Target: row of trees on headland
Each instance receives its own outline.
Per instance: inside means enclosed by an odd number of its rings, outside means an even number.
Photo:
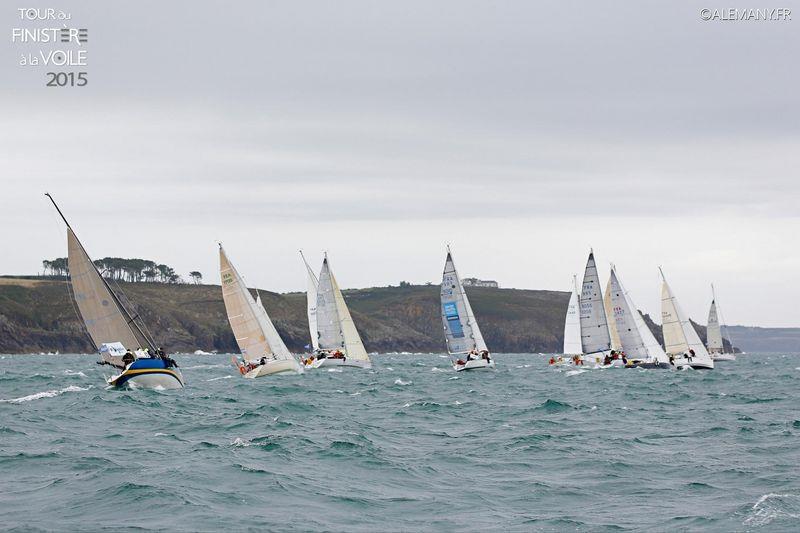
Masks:
[[[107,257],[102,259],[95,260],[94,263],[104,277],[118,281],[135,282],[183,283],[183,279],[178,275],[172,267],[152,261],[138,258],[123,258]],[[67,258],[58,258],[53,260],[43,260],[44,276],[68,276],[68,265]],[[202,274],[196,270],[189,274],[192,281],[196,284],[202,283]]]

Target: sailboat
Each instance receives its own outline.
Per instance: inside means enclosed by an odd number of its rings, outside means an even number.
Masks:
[[[712,283],[712,301],[709,311],[707,327],[707,346],[709,353],[714,361],[735,361],[736,357],[734,353],[725,353],[720,320],[721,313],[718,313],[718,306],[714,288]]]
[[[312,343],[316,337],[316,346],[314,355],[306,363],[306,367],[318,368],[322,366],[347,366],[363,368],[371,368],[371,361],[365,349],[334,275],[332,271],[326,253],[319,277],[316,298],[316,306],[315,319],[317,331],[312,333]]]
[[[319,349],[319,336],[317,320],[317,294],[319,287],[319,282],[317,277],[306,260],[301,250],[300,252],[301,256],[307,271],[307,316],[311,341],[311,348],[315,354]]]
[[[582,354],[581,334],[580,323],[580,297],[577,286],[576,276],[573,276],[573,290],[570,296],[565,320],[563,353],[570,356]]]
[[[302,367],[290,352],[277,332],[260,299],[260,294],[254,299],[241,276],[229,259],[223,247],[219,244],[221,287],[228,319],[245,362],[241,364],[235,356],[231,359],[245,378],[254,378],[286,372],[302,373]]]
[[[123,303],[120,292],[113,290],[107,281],[100,273],[51,195],[46,193],[67,227],[68,263],[70,282],[74,299],[86,329],[101,358],[98,364],[107,365],[119,371],[107,379],[107,383],[114,387],[132,386],[138,388],[179,389],[184,387],[183,376],[174,360],[165,354],[155,341],[138,314]]]
[[[664,276],[660,269],[662,280],[661,298],[662,302],[662,329],[664,340],[665,351],[669,357],[673,358],[675,366],[679,368],[714,369],[714,362],[687,317],[683,312]]]
[[[452,365],[456,371],[470,370],[484,368],[495,368],[495,362],[491,357],[454,264],[449,246],[448,247],[440,293],[441,307],[441,313],[447,348],[450,355],[467,355],[464,359],[458,358]]]
[[[667,369],[671,367],[668,357],[646,324],[643,317],[619,279],[614,265],[612,265],[607,292],[609,298],[615,325],[621,349],[624,353],[628,362],[627,367],[658,368]]]
[[[620,336],[617,330],[617,325],[614,316],[611,296],[612,282],[611,276],[609,277],[603,297],[603,302],[605,313],[607,318],[609,333],[610,334],[611,348],[614,351],[618,351],[622,350]]]
[[[600,283],[593,252],[590,251],[585,270],[580,298],[580,319],[582,354],[583,361],[592,361],[599,365],[605,357],[612,349],[610,332]]]

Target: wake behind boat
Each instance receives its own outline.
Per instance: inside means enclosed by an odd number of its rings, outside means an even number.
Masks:
[[[46,193],[67,227],[69,277],[73,295],[81,318],[89,335],[101,358],[99,363],[122,371],[107,378],[107,383],[114,387],[127,386],[154,389],[179,389],[184,387],[183,377],[174,360],[165,354],[155,341],[138,314],[124,305],[122,300],[100,273],[50,194]]]
[[[326,253],[318,280],[305,262],[309,274],[308,290],[308,312],[309,324],[314,353],[304,361],[306,368],[335,367],[346,367],[371,368],[371,361],[364,346],[331,268]]]
[[[491,368],[495,369],[495,363],[487,348],[455,266],[448,245],[447,254],[440,293],[441,307],[441,313],[447,348],[450,355],[465,356],[453,362],[453,367],[457,371]]]
[[[219,246],[221,286],[228,319],[245,362],[241,364],[235,356],[231,360],[245,378],[254,378],[288,372],[303,373],[303,368],[289,351],[275,328],[262,303],[259,295],[254,299],[237,270],[229,260],[221,244]]]

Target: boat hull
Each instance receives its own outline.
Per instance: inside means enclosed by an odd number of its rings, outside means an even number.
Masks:
[[[270,361],[263,365],[258,366],[252,370],[244,374],[244,378],[253,379],[275,374],[288,373],[303,373],[303,368],[297,361],[293,359],[285,360]]]
[[[487,361],[484,359],[475,359],[468,361],[464,365],[454,364],[453,366],[456,372],[464,371],[468,370],[489,369],[495,369],[495,364],[494,360]]]
[[[681,369],[691,368],[697,370],[710,370],[714,368],[714,364],[713,360],[708,363],[694,361],[690,362],[684,359],[676,359],[674,364],[676,368]]]
[[[351,359],[347,358],[343,359],[333,358],[322,358],[314,361],[310,366],[311,368],[332,367],[354,367],[367,369],[371,368],[371,362],[367,361]]]
[[[635,363],[631,365],[626,366],[626,368],[633,368],[656,369],[669,369],[673,368],[671,364],[663,362],[660,363],[656,362],[643,362],[641,363]]]
[[[184,388],[184,381],[181,371],[176,367],[167,368],[161,360],[155,359],[153,360],[139,360],[135,361],[119,374],[108,379],[107,383],[116,388],[129,387],[147,389],[162,389],[171,390]]]
[[[603,362],[606,356],[610,354],[610,349],[609,351],[599,352],[588,354],[584,354],[580,356],[582,361],[584,365],[589,364],[603,365]]]
[[[718,354],[711,354],[712,360],[716,362],[717,361],[734,361],[737,359],[736,358],[735,354],[727,353],[721,353],[723,354],[716,353]]]

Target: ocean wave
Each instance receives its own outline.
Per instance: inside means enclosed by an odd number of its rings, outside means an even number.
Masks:
[[[413,383],[414,382],[410,380],[408,381],[403,381],[403,380],[399,378],[394,381],[395,386],[396,385],[406,386]]]
[[[87,375],[81,371],[73,371],[67,368],[64,372],[65,375],[70,376],[83,377],[87,377]]]
[[[85,388],[76,386],[69,386],[59,390],[54,390],[44,391],[22,397],[11,399],[0,399],[0,403],[9,403],[18,404],[39,399],[55,397],[68,392],[75,392],[91,390],[92,386],[90,386]]]
[[[795,527],[800,527],[795,521],[800,518],[800,496],[793,494],[782,494],[770,493],[761,496],[752,508],[743,522],[743,525],[750,526],[765,526],[777,520],[784,520],[788,519],[795,522]]]

